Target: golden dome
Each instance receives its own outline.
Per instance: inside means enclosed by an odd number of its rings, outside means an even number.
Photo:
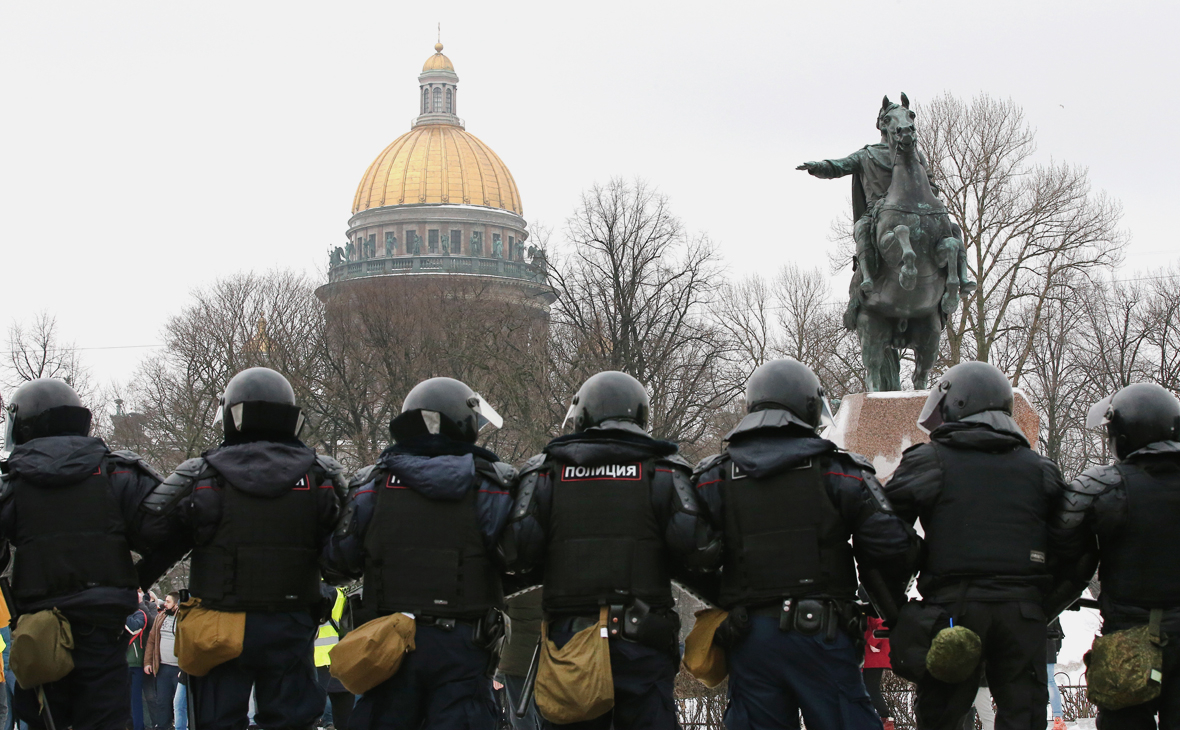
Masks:
[[[420,204],[465,204],[498,208],[522,215],[523,211],[520,196],[513,177],[499,157],[480,140],[459,126],[443,124],[421,125],[398,138],[381,153],[365,172],[354,199],[352,213],[385,206]]]
[[[440,43],[435,44],[436,53],[429,57],[424,64],[422,70],[423,72],[441,70],[454,72],[454,68],[449,58],[441,53],[443,45]]]

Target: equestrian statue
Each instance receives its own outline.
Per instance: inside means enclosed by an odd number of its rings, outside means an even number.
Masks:
[[[959,299],[968,300],[976,286],[969,273],[961,228],[951,220],[927,171],[927,161],[917,145],[916,117],[904,92],[898,105],[885,96],[877,120],[882,142],[866,146],[846,158],[804,163],[797,168],[817,177],[829,179],[852,175],[855,254],[849,304],[844,316],[845,327],[858,333],[869,392],[900,390],[900,350],[912,349],[915,362],[913,381],[915,389],[926,389],[929,372],[937,358],[941,333],[947,317],[957,309]]]

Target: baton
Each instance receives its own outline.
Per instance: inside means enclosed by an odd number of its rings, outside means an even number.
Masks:
[[[536,677],[538,672],[541,648],[544,637],[544,633],[539,637],[526,675],[522,694],[517,705],[513,710],[517,719],[522,719],[527,713],[534,693]]]
[[[39,685],[36,689],[38,698],[40,702],[43,716],[47,730],[57,730],[51,712],[49,703],[46,698],[43,687]]]

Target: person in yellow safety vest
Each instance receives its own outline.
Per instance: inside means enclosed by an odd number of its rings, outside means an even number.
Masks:
[[[354,696],[345,689],[341,682],[330,675],[330,651],[340,641],[339,629],[345,606],[345,595],[342,589],[334,588],[335,600],[329,620],[320,626],[314,645],[314,660],[319,681],[327,692],[332,712],[332,724],[337,728],[347,728],[355,700]],[[333,589],[325,584],[321,584],[321,591],[328,595]]]

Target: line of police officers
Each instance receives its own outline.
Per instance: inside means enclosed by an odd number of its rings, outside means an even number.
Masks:
[[[558,646],[597,621],[604,605],[626,627],[609,641],[616,704],[608,714],[568,728],[676,728],[673,683],[679,664],[679,625],[670,585],[676,578],[730,612],[714,639],[728,655],[730,701],[725,720],[728,728],[798,728],[800,712],[809,728],[881,728],[860,676],[863,606],[856,601],[859,584],[888,622],[895,618],[915,570],[921,595],[980,636],[984,661],[968,679],[951,685],[928,676],[917,684],[918,726],[953,729],[969,708],[983,671],[998,705],[997,728],[1044,728],[1047,690],[1043,652],[1046,622],[1076,599],[1099,564],[1104,632],[1144,624],[1150,609],[1164,608],[1164,632],[1180,636],[1180,405],[1159,385],[1131,385],[1095,406],[1090,425],[1106,429],[1116,464],[1091,469],[1067,486],[1053,463],[1035,453],[1012,417],[1012,389],[1000,371],[981,362],[954,366],[931,393],[920,419],[932,441],[909,449],[885,488],[867,461],[818,436],[831,417],[819,380],[803,365],[786,359],[759,366],[747,384],[748,415],[726,437],[724,451],[693,468],[677,454],[677,445],[650,437],[648,393],[633,377],[615,371],[594,375],[576,393],[567,418],[574,426],[517,471],[475,443],[482,427],[501,419],[483,399],[460,381],[437,377],[415,386],[390,426],[392,445],[346,485],[340,465],[298,441],[303,418],[289,383],[272,369],[251,368],[230,379],[219,407],[225,441],[162,480],[132,452],[112,452],[90,433],[90,415],[69,385],[55,379],[36,380],[19,387],[8,408],[8,456],[0,485],[0,538],[15,548],[12,578],[14,616],[57,607],[73,625],[74,671],[42,689],[57,728],[122,730],[129,714],[123,618],[136,608],[136,586],[149,586],[182,557],[191,554],[190,592],[204,607],[247,614],[242,653],[189,684],[199,729],[244,729],[251,686],[262,728],[310,729],[325,706],[312,658],[318,622],[326,614],[319,583],[364,578],[362,618],[404,612],[417,620],[416,647],[397,674],[359,698],[350,728],[494,728],[497,714],[489,682],[503,630],[504,585],[541,585],[550,638]],[[1100,715],[1099,728],[1133,728],[1180,727],[1180,644],[1166,644],[1162,696],[1149,703]],[[47,719],[30,687],[17,689],[16,712],[34,728]]]

